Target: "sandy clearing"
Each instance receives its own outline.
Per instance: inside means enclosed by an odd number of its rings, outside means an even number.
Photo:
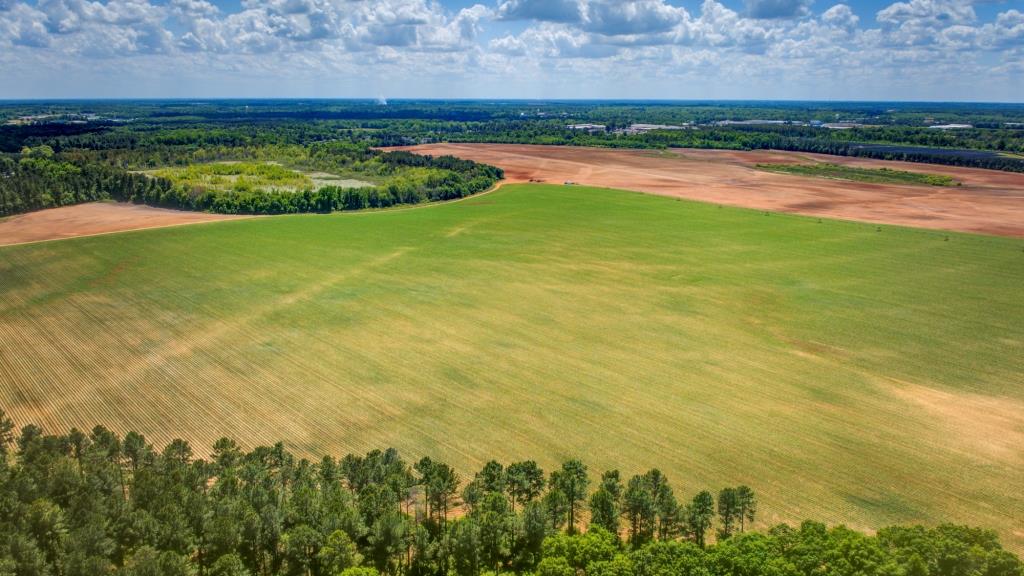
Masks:
[[[432,144],[404,148],[415,152],[436,155],[449,154],[502,167],[509,182],[542,181],[552,183],[571,181],[581,184],[617,188],[758,209],[925,228],[1024,237],[1024,174],[988,170],[777,151],[731,151],[683,149],[668,151],[626,150],[528,145],[480,144]],[[882,167],[952,176],[964,185],[957,187],[940,187],[858,183],[768,172],[755,169],[757,163],[790,163],[820,161],[863,167]]]
[[[98,202],[50,209],[13,216],[0,220],[0,246],[145,229],[217,221],[243,217],[238,216],[182,211],[126,203]]]
[[[958,391],[942,390],[912,383],[894,380],[888,389],[894,397],[923,411],[939,436],[952,447],[956,446],[964,454],[985,461],[996,461],[1018,468],[1024,463],[1024,402],[1013,398],[974,394]]]

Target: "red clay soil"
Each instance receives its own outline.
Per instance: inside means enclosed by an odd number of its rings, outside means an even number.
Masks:
[[[123,203],[89,203],[45,210],[0,219],[0,246],[151,228],[215,221],[239,217],[224,215],[181,211]]]
[[[541,181],[560,184],[569,181],[581,184],[630,190],[750,208],[889,224],[1017,237],[1024,237],[1024,174],[988,170],[777,151],[730,151],[682,149],[669,151],[619,150],[594,148],[495,144],[433,144],[405,148],[423,154],[456,156],[502,167],[509,182]],[[773,173],[755,169],[757,163],[807,163],[816,161],[873,168],[884,167],[909,171],[949,175],[963,184],[955,187],[873,184]]]

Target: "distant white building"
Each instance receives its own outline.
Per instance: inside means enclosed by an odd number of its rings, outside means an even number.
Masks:
[[[600,124],[572,124],[567,126],[568,129],[576,131],[584,131],[590,133],[602,133],[607,131],[606,125]]]
[[[967,124],[945,124],[941,125],[935,125],[929,126],[930,129],[949,130],[965,129],[969,129],[973,128],[973,125]]]
[[[768,120],[753,119],[749,120],[723,120],[714,123],[719,126],[740,125],[782,125],[790,123],[788,120]]]
[[[627,128],[619,130],[615,133],[630,135],[644,133],[652,131],[665,130],[672,131],[688,129],[692,127],[689,123],[682,125],[647,124],[646,124],[639,123],[631,125]]]

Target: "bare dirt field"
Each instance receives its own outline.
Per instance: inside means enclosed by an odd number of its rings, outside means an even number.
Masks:
[[[1024,175],[999,171],[777,151],[731,151],[682,149],[669,151],[599,149],[594,148],[495,144],[433,144],[405,148],[411,151],[435,155],[449,154],[502,167],[509,182],[541,181],[558,184],[569,181],[581,184],[631,190],[750,208],[908,226],[1019,237],[1024,237]],[[901,170],[948,175],[961,182],[963,186],[951,187],[862,183],[774,173],[755,169],[758,163],[805,163],[817,161],[863,167],[887,167]]]
[[[0,219],[0,246],[151,228],[215,221],[239,217],[235,216],[173,210],[125,203],[97,202],[50,209]]]

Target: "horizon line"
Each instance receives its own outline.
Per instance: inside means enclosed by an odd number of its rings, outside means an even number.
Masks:
[[[1018,101],[925,100],[828,99],[755,99],[709,98],[676,99],[654,98],[561,98],[481,97],[477,98],[465,97],[315,97],[243,97],[239,96],[217,97],[198,97],[76,97],[0,98],[0,104],[84,102],[194,102],[198,101],[225,102],[267,101],[290,102],[379,102],[382,98],[386,102],[458,102],[527,103],[531,102],[580,103],[608,102],[621,103],[781,103],[853,104],[999,105],[1004,106],[1024,106],[1024,100]]]

